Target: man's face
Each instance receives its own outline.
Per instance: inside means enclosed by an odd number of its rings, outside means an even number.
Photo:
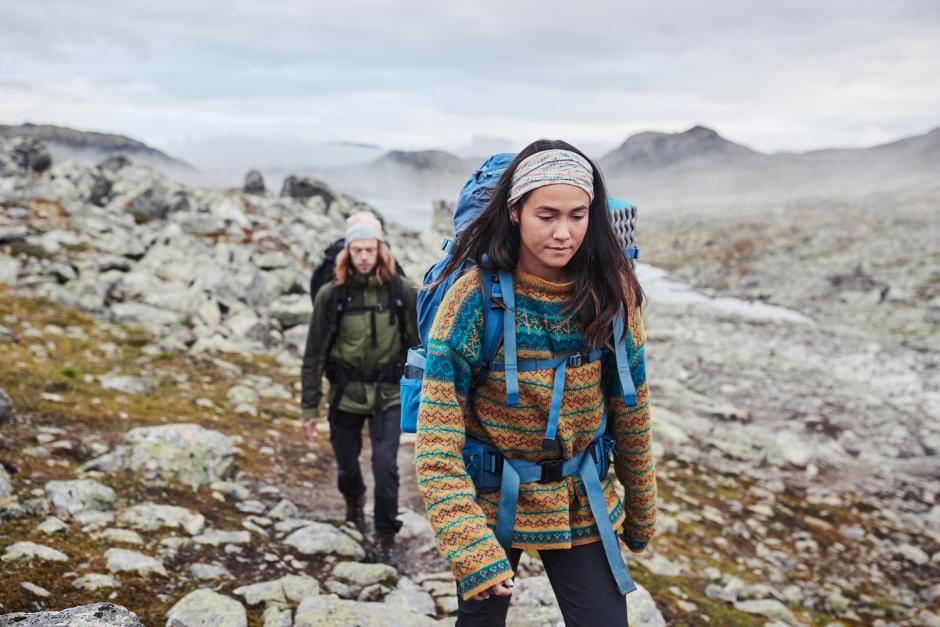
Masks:
[[[377,262],[379,246],[378,240],[358,240],[351,243],[348,248],[350,257],[353,265],[358,273],[364,275],[368,275],[372,273],[375,268]]]

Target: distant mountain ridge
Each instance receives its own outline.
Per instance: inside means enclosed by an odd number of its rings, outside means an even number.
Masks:
[[[684,132],[674,134],[650,131],[633,135],[623,142],[621,146],[603,156],[600,161],[601,168],[617,170],[630,167],[649,169],[663,168],[693,162],[728,162],[756,157],[759,153],[742,145],[729,141],[710,128],[697,125]]]
[[[846,199],[881,193],[902,191],[920,194],[940,193],[940,128],[915,136],[867,148],[825,149],[806,152],[765,154],[726,139],[713,130],[701,125],[679,133],[640,133],[629,138],[620,146],[602,157],[599,162],[611,193],[634,201],[649,210],[716,209],[747,205],[772,205],[822,197]]]
[[[186,162],[171,156],[142,142],[122,135],[90,131],[85,131],[48,124],[34,124],[29,122],[19,125],[0,125],[0,137],[10,137],[17,136],[34,138],[40,141],[49,149],[55,162],[73,159],[89,164],[95,164],[110,156],[123,155],[163,170],[173,170],[193,172],[195,168]]]

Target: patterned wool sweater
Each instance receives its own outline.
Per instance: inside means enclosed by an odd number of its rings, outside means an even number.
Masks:
[[[466,405],[473,375],[480,369],[484,321],[482,288],[477,270],[472,270],[454,284],[443,299],[430,334],[418,421],[416,460],[419,487],[442,555],[450,562],[465,600],[514,574],[505,553],[493,534],[500,492],[477,495],[460,454],[467,436],[495,446],[508,457],[539,461],[558,456],[541,448],[552,398],[554,369],[519,372],[519,406],[509,408],[505,403],[505,380],[502,372],[489,371],[487,382],[474,390],[473,408]],[[609,477],[601,481],[610,520],[615,527],[623,524],[630,539],[648,540],[654,535],[656,493],[644,351],[645,333],[640,310],[630,315],[628,349],[632,376],[637,389],[637,406],[628,408],[617,394],[610,395],[609,419],[616,442],[615,471],[627,494],[624,508]],[[521,485],[511,545],[524,549],[559,549],[601,541],[580,478],[574,476],[549,484],[533,483]],[[563,310],[574,286],[570,283],[552,283],[518,271],[514,275],[517,321],[518,359],[545,359],[585,351],[582,324],[567,317]],[[585,449],[602,423],[603,410],[602,373],[617,390],[614,354],[607,354],[603,369],[600,360],[567,370],[564,398],[556,433],[565,459]]]

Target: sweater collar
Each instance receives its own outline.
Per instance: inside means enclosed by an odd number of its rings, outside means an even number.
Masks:
[[[537,291],[548,294],[568,294],[573,291],[574,285],[574,281],[558,282],[552,282],[535,276],[516,269],[513,274],[514,281],[521,287],[525,287]]]

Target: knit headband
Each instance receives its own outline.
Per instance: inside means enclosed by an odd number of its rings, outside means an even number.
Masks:
[[[553,149],[539,152],[524,159],[517,167],[512,178],[508,202],[509,207],[531,190],[553,184],[567,184],[583,189],[593,202],[594,197],[593,182],[593,168],[586,159],[571,151],[558,149]]]
[[[373,239],[381,241],[384,241],[381,231],[372,224],[368,222],[363,222],[349,226],[345,232],[345,242],[348,246],[352,241]]]

